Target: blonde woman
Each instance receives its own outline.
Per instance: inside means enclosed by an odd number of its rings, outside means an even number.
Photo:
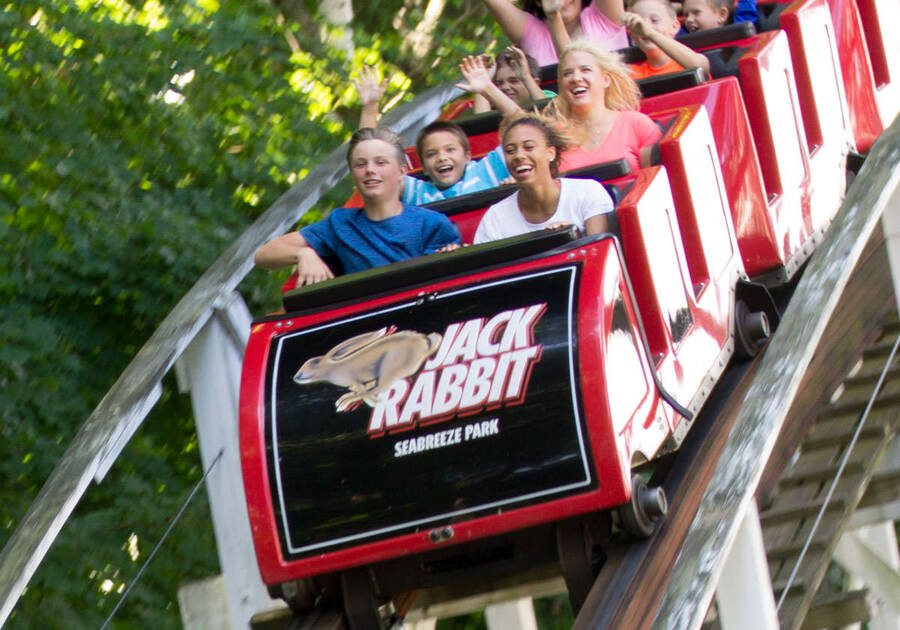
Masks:
[[[649,165],[651,148],[661,137],[661,131],[649,117],[637,111],[640,95],[637,85],[630,77],[628,68],[615,53],[606,52],[587,40],[577,40],[564,48],[558,71],[558,95],[547,107],[545,114],[556,120],[562,132],[571,139],[570,149],[563,154],[560,169],[566,171],[588,165],[625,158],[633,171]],[[459,66],[466,82],[458,84],[461,89],[481,93],[493,103],[496,109],[507,114],[520,108],[492,85],[487,69],[478,57],[469,57]]]
[[[640,95],[637,85],[629,76],[629,69],[616,54],[604,51],[586,40],[577,40],[565,48],[559,65],[558,96],[549,106],[547,113],[561,122],[572,139],[574,148],[563,155],[563,171],[625,157],[633,171],[649,165],[651,148],[661,137],[661,131],[648,116],[637,111]]]

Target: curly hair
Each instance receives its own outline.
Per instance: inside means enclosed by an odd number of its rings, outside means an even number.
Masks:
[[[556,149],[556,156],[550,163],[550,172],[553,177],[557,177],[562,154],[570,145],[569,139],[557,128],[556,121],[541,114],[519,111],[505,116],[502,120],[498,131],[502,146],[509,131],[518,126],[527,125],[539,130],[544,137],[547,145]]]
[[[542,21],[546,19],[546,15],[543,10],[541,0],[522,0],[521,7],[526,12],[530,13]],[[581,0],[581,8],[582,10],[591,3],[591,0]]]

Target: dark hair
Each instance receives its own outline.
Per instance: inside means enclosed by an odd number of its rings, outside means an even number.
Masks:
[[[391,130],[387,128],[379,128],[363,127],[353,133],[350,140],[347,155],[347,160],[348,166],[351,166],[351,157],[356,146],[364,141],[373,140],[381,140],[391,145],[395,152],[400,165],[406,165],[408,164],[404,147],[399,136]]]
[[[505,66],[509,66],[518,61],[518,56],[514,51],[504,50],[496,59],[496,68],[495,73]],[[528,66],[529,72],[534,79],[539,82],[541,78],[541,74],[540,67],[536,59],[526,53],[525,56]]]
[[[423,159],[423,145],[425,138],[432,134],[439,132],[449,132],[455,135],[460,142],[466,154],[470,154],[470,147],[467,135],[463,129],[458,125],[447,121],[439,120],[431,123],[422,129],[418,134],[416,140],[416,149],[421,162]]]
[[[549,164],[552,177],[557,177],[559,173],[559,167],[563,151],[567,148],[568,142],[561,132],[557,129],[553,121],[539,114],[529,113],[519,111],[509,115],[502,120],[499,130],[499,135],[502,146],[509,131],[518,126],[528,125],[540,130],[548,146],[556,149],[556,156]]]
[[[546,19],[546,15],[543,10],[541,0],[523,0],[521,8],[525,11],[534,15],[542,21]],[[581,0],[581,9],[583,9],[590,4],[591,0]]]

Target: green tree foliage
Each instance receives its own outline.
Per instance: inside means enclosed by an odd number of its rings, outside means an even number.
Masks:
[[[364,64],[375,64],[391,81],[389,95],[397,102],[426,86],[454,77],[460,54],[495,47],[496,29],[488,27],[480,0],[442,1],[439,21],[416,31],[430,3],[417,0],[357,3],[353,22],[342,31],[320,19],[316,2],[263,0],[19,0],[0,2],[0,371],[0,543],[5,544],[77,429],[157,325],[200,274],[249,222],[346,138],[354,126],[359,107],[348,79]],[[92,487],[32,581],[8,624],[10,628],[97,628],[202,473],[188,402],[167,382],[162,400],[102,485]],[[200,494],[114,622],[116,628],[179,628],[177,585],[218,571],[205,497]],[[242,287],[258,309],[274,305],[278,278],[255,271]],[[325,209],[349,194],[345,186],[321,206]],[[335,45],[349,28],[352,48]],[[413,32],[422,43],[416,51],[407,42]]]

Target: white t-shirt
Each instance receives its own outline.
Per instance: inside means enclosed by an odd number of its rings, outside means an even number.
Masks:
[[[560,178],[561,190],[556,212],[546,221],[539,223],[528,222],[523,216],[518,207],[518,192],[489,207],[483,216],[474,236],[473,243],[477,244],[540,230],[555,223],[570,223],[583,230],[587,219],[602,214],[613,212],[614,208],[613,202],[602,184],[594,180]]]

